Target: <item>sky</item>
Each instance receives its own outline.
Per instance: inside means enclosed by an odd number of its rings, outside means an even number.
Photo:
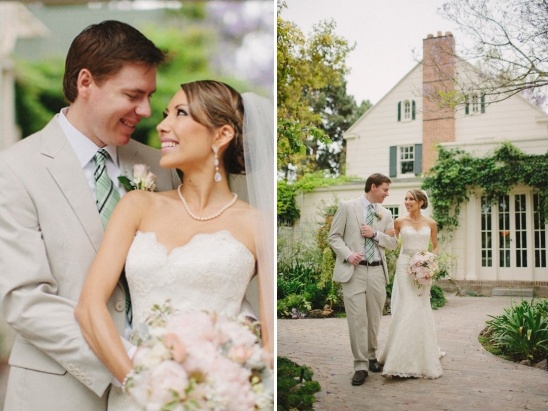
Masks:
[[[281,17],[296,24],[308,38],[314,25],[321,21],[332,18],[336,24],[335,33],[352,43],[356,43],[355,49],[348,55],[347,62],[352,71],[347,77],[347,92],[355,97],[358,104],[363,100],[370,100],[374,105],[395,86],[417,63],[417,57],[422,59],[422,40],[429,34],[444,33],[448,31],[453,33],[457,46],[465,40],[458,30],[456,24],[441,17],[436,11],[447,0],[422,0],[418,1],[400,0],[286,0],[287,7],[282,10]]]

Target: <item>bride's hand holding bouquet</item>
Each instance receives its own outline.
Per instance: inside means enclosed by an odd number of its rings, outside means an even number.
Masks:
[[[273,409],[272,372],[268,364],[268,355],[261,347],[257,324],[244,319],[235,319],[214,313],[199,311],[181,313],[173,312],[169,302],[161,306],[155,306],[147,320],[139,329],[140,345],[133,359],[134,367],[124,382],[124,388],[138,404],[148,411],[175,410],[251,410],[269,410]]]

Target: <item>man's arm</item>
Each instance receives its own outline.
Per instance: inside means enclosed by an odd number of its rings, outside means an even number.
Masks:
[[[388,250],[393,250],[397,248],[398,243],[397,238],[393,235],[387,234],[386,231],[394,230],[394,223],[391,212],[388,210],[384,210],[385,216],[384,214],[383,219],[388,218],[385,228],[384,232],[377,231],[375,238],[379,245],[379,246],[383,247]]]
[[[66,369],[98,395],[102,395],[108,386],[111,378],[110,374],[85,343],[73,314],[75,303],[83,281],[83,272],[72,272],[73,264],[85,265],[84,273],[89,262],[84,260],[64,264],[63,258],[69,258],[70,250],[81,238],[62,238],[50,232],[44,232],[41,220],[41,208],[37,202],[48,202],[47,192],[41,191],[32,196],[22,177],[24,173],[9,167],[3,157],[0,157],[0,273],[0,299],[4,316],[9,325],[19,334],[17,341],[21,344],[20,337]],[[60,257],[55,261],[50,261],[50,256],[56,252]],[[39,366],[30,362],[24,366],[33,369]],[[22,357],[18,363],[25,362]]]
[[[345,231],[346,227],[347,215],[347,211],[345,206],[342,202],[338,208],[333,218],[332,224],[328,236],[328,241],[331,247],[338,257],[343,261],[353,252],[345,242],[343,238]]]

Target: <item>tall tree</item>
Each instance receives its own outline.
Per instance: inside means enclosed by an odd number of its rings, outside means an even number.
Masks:
[[[339,84],[348,70],[346,64],[346,56],[354,48],[345,39],[335,34],[335,23],[331,20],[321,22],[314,26],[312,33],[308,39],[293,23],[284,20],[279,16],[283,4],[278,6],[277,27],[277,85],[278,143],[277,151],[278,168],[286,179],[293,173],[300,175],[317,168],[315,154],[310,148],[315,144],[330,144],[329,136],[322,130],[322,116],[310,106],[310,99],[317,95],[329,85]]]
[[[476,73],[465,79],[457,79],[458,85],[469,89],[471,85],[486,96],[490,96],[489,100],[493,102],[503,100],[515,94],[525,91],[527,97],[542,106],[545,100],[545,87],[548,83],[548,2],[544,0],[452,0],[445,3],[439,11],[441,15],[457,23],[461,31],[467,35],[474,43],[465,50],[459,50],[459,57],[476,62]]]
[[[310,98],[310,105],[315,113],[319,113],[322,118],[322,125],[319,127],[328,135],[331,142],[330,144],[318,144],[318,142],[311,142],[311,150],[316,156],[316,164],[317,170],[325,170],[334,175],[344,174],[344,170],[346,141],[343,138],[343,133],[366,111],[372,106],[369,100],[364,101],[358,106],[355,100],[354,96],[348,94],[346,89],[347,83],[344,77],[339,83],[335,84],[329,85],[316,94],[314,99]]]

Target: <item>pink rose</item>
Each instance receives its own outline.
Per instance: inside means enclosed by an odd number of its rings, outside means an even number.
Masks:
[[[164,340],[164,344],[171,349],[171,353],[173,358],[176,362],[181,363],[186,359],[187,353],[186,347],[180,341],[176,334],[172,333],[168,333]]]
[[[248,347],[243,346],[233,345],[230,349],[228,353],[228,357],[232,360],[240,364],[245,364],[248,360],[254,354],[253,350]]]
[[[146,407],[147,411],[160,411],[165,404],[177,398],[184,399],[186,398],[185,390],[189,387],[189,382],[187,374],[180,364],[173,361],[164,361],[154,368],[150,373],[149,386],[148,390],[149,394],[148,402]]]

